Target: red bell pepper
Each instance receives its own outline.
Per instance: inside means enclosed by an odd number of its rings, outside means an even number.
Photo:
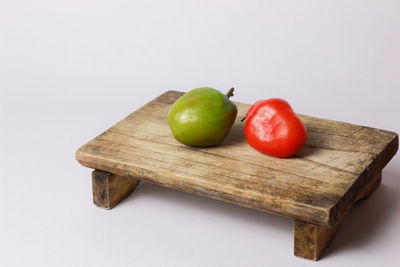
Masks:
[[[261,100],[256,102],[248,111],[246,115],[246,120],[244,128],[244,131],[247,142],[255,149],[261,152],[277,157],[284,158],[292,156],[300,150],[305,144],[307,137],[307,133],[305,125],[297,116],[294,112],[289,103],[282,99],[273,98],[275,99]]]

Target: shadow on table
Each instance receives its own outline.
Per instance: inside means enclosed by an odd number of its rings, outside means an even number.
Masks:
[[[218,146],[221,147],[230,146],[234,146],[238,144],[247,142],[245,138],[244,131],[244,122],[238,122],[233,125],[232,128],[226,137]]]
[[[218,200],[207,198],[200,196],[167,188],[147,182],[142,181],[137,188],[138,192],[135,192],[118,205],[134,205],[132,202],[139,198],[144,197],[160,199],[164,202],[168,202],[173,205],[183,206],[192,210],[206,211],[207,213],[220,216],[225,217],[229,220],[246,220],[247,223],[267,228],[270,227],[277,231],[287,232],[291,234],[293,226],[292,219],[260,211],[239,206]]]
[[[400,170],[398,173],[394,168],[383,172],[383,179],[382,183],[370,197],[355,204],[344,220],[336,236],[323,255],[321,260],[341,252],[361,249],[369,243],[377,239],[381,233],[385,231],[387,225],[399,201],[399,187],[392,184],[399,179]],[[146,182],[142,182],[139,186],[139,192],[134,193],[119,205],[131,205],[130,202],[142,197],[148,197],[162,199],[163,202],[168,202],[172,205],[183,205],[191,209],[204,210],[208,213],[218,214],[218,216],[225,217],[230,220],[241,220],[245,219],[249,224],[253,224],[257,227],[269,227],[277,231],[288,233],[291,235],[293,230],[293,220],[288,218],[239,206],[221,201],[207,198],[163,187]]]
[[[382,183],[370,197],[364,200],[359,201],[354,205],[349,213],[345,218],[335,238],[325,252],[322,258],[323,259],[337,253],[354,249],[358,250],[377,239],[387,228],[386,226],[390,220],[390,217],[394,215],[393,212],[399,203],[399,192],[398,188],[389,185],[390,180],[398,180],[400,175],[395,169],[386,171],[383,171],[383,176]],[[385,184],[385,180],[388,182]]]

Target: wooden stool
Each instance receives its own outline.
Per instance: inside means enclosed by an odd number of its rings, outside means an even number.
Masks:
[[[298,115],[307,126],[308,138],[305,146],[296,156],[286,159],[274,158],[256,151],[247,144],[243,131],[244,122],[239,122],[251,105],[236,102],[239,111],[237,119],[229,135],[219,146],[206,148],[195,148],[182,145],[173,138],[167,122],[167,113],[170,106],[183,92],[168,91],[128,116],[79,149],[76,154],[76,158],[82,165],[94,169],[92,177],[94,203],[102,208],[110,209],[119,203],[135,189],[141,179],[167,187],[233,203],[242,206],[290,217],[294,219],[294,252],[296,256],[317,260],[336,233],[344,217],[355,202],[371,195],[381,182],[382,169],[395,154],[398,148],[398,137],[396,133],[377,129],[302,115]]]

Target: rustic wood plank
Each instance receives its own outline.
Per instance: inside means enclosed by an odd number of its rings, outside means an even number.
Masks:
[[[309,137],[304,148],[294,157],[287,159],[279,159],[257,152],[248,145],[244,137],[243,130],[244,122],[240,122],[250,105],[236,102],[239,111],[237,119],[229,135],[219,146],[207,148],[193,148],[182,145],[173,138],[168,125],[166,115],[171,105],[183,92],[169,91],[137,110],[79,149],[76,154],[77,160],[85,166],[106,171],[126,177],[138,177],[164,186],[221,200],[252,208],[274,213],[317,225],[335,226],[356,200],[367,185],[372,181],[374,174],[385,166],[397,151],[398,145],[398,137],[396,133],[362,126],[299,115],[305,123],[309,133]]]
[[[326,248],[332,240],[340,227],[345,216],[350,209],[349,207],[344,214],[342,212],[342,217],[338,219],[335,225],[331,227],[325,225],[308,223],[299,220],[295,220],[294,225],[294,254],[297,256],[308,259],[317,260],[319,259]],[[356,199],[358,201],[366,198],[370,196],[377,188],[380,184],[382,179],[382,172],[378,171],[375,175],[371,182],[360,192]]]
[[[104,171],[98,170],[94,170],[92,173],[92,180],[93,202],[98,206],[107,209],[111,209],[119,203],[129,195],[138,185],[140,180],[132,178],[124,177],[119,175],[115,175]]]

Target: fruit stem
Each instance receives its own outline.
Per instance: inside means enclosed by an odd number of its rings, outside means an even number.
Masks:
[[[241,120],[242,123],[246,118],[247,117],[243,117]]]
[[[227,95],[228,99],[235,94],[232,93],[234,92],[234,88],[232,88],[227,92],[226,97]]]

